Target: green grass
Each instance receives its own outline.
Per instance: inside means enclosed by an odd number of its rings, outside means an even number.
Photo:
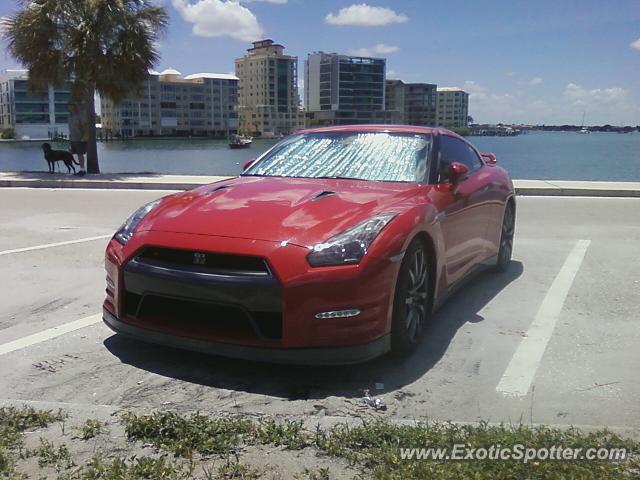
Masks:
[[[328,429],[306,430],[301,422],[266,420],[255,421],[243,418],[213,417],[197,414],[185,416],[169,412],[159,412],[148,415],[124,414],[121,418],[129,441],[149,443],[159,450],[160,457],[95,457],[87,464],[68,474],[74,459],[65,445],[57,446],[43,439],[38,448],[27,451],[27,455],[37,455],[40,466],[68,470],[59,480],[133,480],[144,479],[177,480],[191,478],[198,468],[199,477],[222,479],[253,480],[270,475],[241,462],[243,450],[250,445],[270,446],[288,450],[310,449],[330,464],[337,459],[347,460],[363,479],[418,479],[451,480],[465,478],[480,480],[525,479],[529,480],[558,479],[610,480],[640,478],[640,443],[620,437],[608,431],[586,432],[573,428],[561,429],[541,426],[476,424],[428,423],[398,425],[383,421],[373,421],[353,426],[341,424]],[[519,443],[529,449],[557,446],[586,449],[593,447],[624,448],[632,455],[625,461],[563,461],[555,460],[522,462],[514,460],[403,460],[400,455],[400,448],[451,448],[459,443],[472,448],[489,448],[492,444],[508,448]],[[0,479],[16,478],[16,464],[21,458],[22,441],[21,433],[30,429],[43,427],[66,418],[63,413],[42,412],[31,409],[0,409]],[[103,424],[91,419],[81,426],[82,438],[92,438],[100,433]],[[329,479],[329,469],[302,471],[303,479],[324,480]]]
[[[341,457],[360,465],[370,472],[372,478],[383,479],[440,479],[444,480],[464,478],[483,479],[575,479],[609,479],[640,478],[640,464],[638,460],[640,444],[620,437],[605,430],[588,434],[573,428],[565,430],[547,427],[509,426],[491,426],[485,423],[474,425],[462,425],[447,423],[425,423],[412,426],[399,426],[380,421],[367,423],[354,427],[339,425],[326,432],[320,430],[316,434],[316,446],[329,455]],[[604,447],[624,448],[635,454],[635,459],[622,462],[596,461],[538,461],[526,463],[517,461],[475,460],[443,461],[427,460],[401,460],[399,448],[452,447],[456,444],[464,444],[473,448],[483,447],[488,448],[492,445],[510,446],[521,444],[529,448],[551,447],[557,445],[574,448]]]

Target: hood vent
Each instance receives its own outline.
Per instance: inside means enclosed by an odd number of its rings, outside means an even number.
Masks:
[[[338,192],[325,190],[325,191],[320,192],[315,195],[311,198],[311,201],[315,201],[329,196],[337,195],[337,193]]]
[[[215,187],[206,194],[212,194],[222,190],[227,189],[231,187],[231,185],[221,185]]]

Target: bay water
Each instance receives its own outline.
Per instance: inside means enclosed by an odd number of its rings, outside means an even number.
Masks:
[[[514,137],[467,137],[479,150],[496,154],[499,164],[508,169],[512,177],[516,179],[569,180],[624,181],[640,181],[640,133],[619,134],[615,133],[598,133],[582,134],[571,132],[549,132],[534,131]],[[277,141],[256,139],[250,149],[230,150],[225,140],[193,139],[131,139],[126,141],[100,142],[98,146],[101,171],[105,173],[140,173],[210,175],[237,175],[247,160],[257,157]],[[39,142],[0,142],[0,171],[48,171]],[[69,144],[51,142],[54,148],[67,149]],[[59,168],[66,172],[66,168],[60,164]]]

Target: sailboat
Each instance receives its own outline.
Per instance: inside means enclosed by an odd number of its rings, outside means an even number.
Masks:
[[[586,112],[583,112],[583,114],[581,128],[578,132],[582,134],[586,134],[590,133],[589,129],[584,125],[585,117]]]

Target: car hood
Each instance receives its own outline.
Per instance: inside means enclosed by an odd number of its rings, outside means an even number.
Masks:
[[[381,182],[335,179],[312,179],[245,176],[219,182],[168,197],[140,222],[138,229],[242,238],[292,243],[301,246],[309,246],[322,241],[378,213],[392,212],[394,205],[416,194],[419,186],[411,183]]]

